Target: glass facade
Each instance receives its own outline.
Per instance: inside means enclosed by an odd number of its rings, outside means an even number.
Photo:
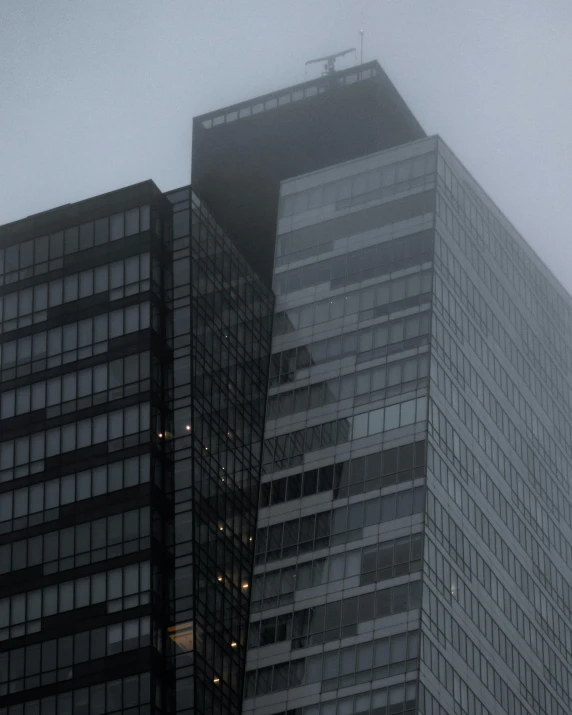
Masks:
[[[439,138],[429,138],[281,183],[273,288],[277,297],[274,323],[244,711],[261,715],[363,714],[478,715],[564,715],[571,711],[572,518],[569,493],[572,464],[572,300]]]
[[[161,316],[169,253],[170,213],[161,193],[140,185],[139,189],[118,191],[112,202],[89,200],[79,212],[57,211],[47,215],[45,235],[34,235],[37,223],[33,218],[0,229],[1,356],[0,421],[0,712],[4,715],[15,713],[62,713],[161,712],[167,691],[159,660],[152,655],[161,649],[165,604],[163,594],[165,541],[161,528],[166,472],[156,428],[167,409],[162,370],[163,323]]]
[[[164,195],[150,182],[2,227],[0,237],[0,715],[239,713],[243,686],[273,305],[273,299],[189,187]]]
[[[376,62],[194,119],[193,185],[164,194],[150,181],[0,227],[0,715],[557,715],[572,712],[572,300],[438,136],[427,138]]]
[[[174,476],[172,496],[173,566],[168,635],[171,642],[175,687],[174,713],[240,714],[243,689],[259,485],[273,309],[273,298],[190,187],[166,194],[173,206],[173,277],[169,300],[173,318],[173,386],[172,419],[168,441]]]
[[[416,713],[421,635],[423,529],[426,500],[426,469],[437,142],[432,138],[282,183],[274,276],[276,302],[251,615],[244,713]]]
[[[437,185],[427,482],[427,509],[424,551],[420,694],[420,712],[433,715],[453,712],[563,715],[571,710],[572,635],[570,627],[572,574],[570,513],[571,421],[572,300],[448,149],[439,141]]]

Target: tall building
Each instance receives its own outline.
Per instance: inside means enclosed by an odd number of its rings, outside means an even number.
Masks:
[[[0,318],[0,715],[240,713],[244,669],[273,298],[189,187],[163,195],[152,182],[147,182],[35,216],[0,228]]]
[[[151,181],[1,227],[0,553],[0,715],[228,713],[245,715],[566,715],[572,711],[570,463],[572,459],[572,300],[439,137],[428,137],[375,61],[204,115],[194,120],[192,185],[163,195]]]
[[[436,167],[436,139],[423,139],[282,183],[273,287],[276,297],[264,459],[249,646],[249,669],[244,712],[269,713],[416,713],[420,655],[424,514],[425,509]]]
[[[570,621],[572,570],[570,503],[572,300],[440,138],[386,136],[384,150],[281,181],[272,283],[276,301],[254,579],[244,712],[259,715],[341,715],[347,713],[448,715],[452,713],[562,715],[571,711],[572,655]]]

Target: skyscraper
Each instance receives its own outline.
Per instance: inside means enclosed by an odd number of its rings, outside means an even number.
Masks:
[[[243,712],[255,715],[498,715],[567,715],[571,710],[572,635],[570,629],[572,542],[570,499],[572,300],[440,138],[428,137],[375,61],[198,117],[194,121],[192,186],[162,194],[150,181],[0,228],[0,256],[3,260],[0,408],[0,639],[0,715],[83,713],[239,713],[246,666]]]
[[[500,713],[569,713],[572,658],[570,622],[571,550],[570,512],[572,299],[440,138],[411,137],[406,142],[386,136],[385,149],[281,182],[273,274],[276,302],[251,618],[244,713],[302,715]]]
[[[147,182],[35,216],[0,228],[1,291],[0,490],[0,713],[47,715],[113,713],[239,713],[242,692],[272,310],[272,296],[188,186],[164,196],[152,182]]]

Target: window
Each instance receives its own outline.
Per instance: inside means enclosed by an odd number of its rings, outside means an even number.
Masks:
[[[110,217],[110,241],[121,239],[124,235],[124,214],[118,214]]]
[[[139,209],[135,208],[125,212],[125,235],[128,236],[135,234],[139,232]]]

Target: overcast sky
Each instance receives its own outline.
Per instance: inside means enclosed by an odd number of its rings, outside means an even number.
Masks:
[[[364,25],[364,60],[378,59],[428,134],[440,134],[538,253],[572,292],[572,241],[572,0],[0,0],[0,225],[40,211],[151,178],[165,191],[190,182],[191,117],[305,80],[305,60],[355,46],[359,52],[359,26]],[[355,63],[350,54],[338,63],[340,70]],[[314,65],[307,78],[320,74],[321,66]]]

